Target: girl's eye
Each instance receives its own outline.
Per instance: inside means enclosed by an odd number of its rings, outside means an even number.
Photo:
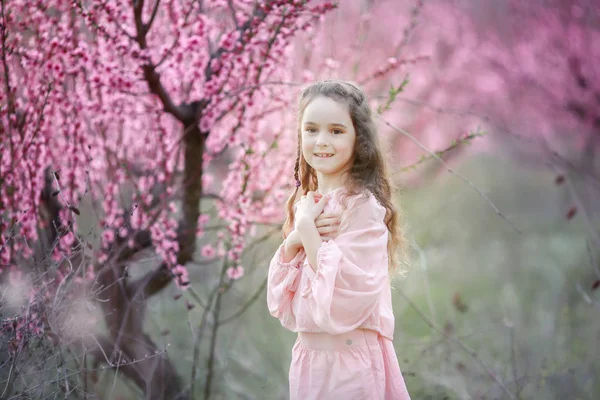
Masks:
[[[343,133],[342,131],[338,129],[334,129],[332,132],[337,135],[337,134],[341,134]]]

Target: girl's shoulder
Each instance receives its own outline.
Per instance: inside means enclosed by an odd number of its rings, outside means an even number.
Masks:
[[[384,218],[386,211],[371,191],[365,188],[355,193],[346,193],[346,199],[341,201],[345,203],[343,207],[343,214],[349,215],[350,214],[360,214],[363,218],[368,219],[380,220]]]
[[[341,193],[341,197],[346,198],[348,207],[358,207],[362,206],[364,207],[376,207],[380,206],[378,201],[374,194],[370,190],[366,188],[362,188],[352,193],[347,191]]]

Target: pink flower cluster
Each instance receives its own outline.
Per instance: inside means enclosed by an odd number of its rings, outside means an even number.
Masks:
[[[0,121],[5,139],[0,144],[0,203],[6,212],[0,220],[0,269],[18,270],[15,259],[31,257],[39,233],[59,227],[57,242],[49,244],[54,262],[63,262],[83,248],[99,249],[93,256],[96,267],[116,257],[125,247],[136,249],[135,234],[148,229],[157,255],[169,265],[179,287],[188,287],[189,275],[186,267],[177,262],[179,247],[176,234],[181,213],[180,201],[185,183],[180,181],[184,164],[182,136],[185,123],[183,110],[195,104],[203,104],[194,117],[206,138],[205,165],[211,162],[211,155],[226,149],[233,150],[234,158],[224,185],[219,212],[229,225],[218,243],[201,248],[204,258],[225,257],[236,266],[227,273],[232,280],[242,277],[245,269],[239,265],[246,242],[256,231],[255,225],[281,217],[285,190],[281,186],[283,172],[291,166],[286,153],[293,150],[293,137],[281,139],[281,132],[288,131],[281,111],[291,112],[293,99],[286,87],[269,86],[268,82],[290,80],[288,58],[293,36],[307,29],[334,6],[329,2],[313,5],[304,0],[228,1],[163,0],[154,14],[153,2],[147,2],[140,16],[148,31],[142,32],[131,2],[92,0],[88,2],[49,0],[41,7],[32,7],[29,1],[14,0],[3,22],[5,31],[1,45],[6,58],[0,78],[4,90],[0,91]],[[96,220],[92,231],[80,232],[81,210],[87,210],[86,220]],[[209,215],[201,214],[195,225],[197,237],[202,236]],[[52,219],[50,203],[63,206],[57,221]],[[52,201],[39,195],[49,187]],[[94,278],[93,267],[80,276]],[[282,153],[273,152],[272,144],[277,142]],[[211,184],[209,177],[199,176],[207,186]],[[149,65],[156,74],[148,74]],[[88,244],[97,240],[99,247]]]
[[[240,278],[244,276],[244,270],[243,266],[239,265],[235,267],[229,267],[226,272],[229,279],[234,280],[240,279]]]

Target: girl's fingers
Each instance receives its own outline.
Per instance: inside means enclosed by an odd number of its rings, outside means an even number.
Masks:
[[[324,196],[317,202],[316,206],[317,205],[318,214],[322,213],[323,210],[325,206],[329,199],[329,196]]]
[[[315,203],[317,203],[323,196],[322,194],[314,192],[309,192],[307,193],[311,193]]]
[[[324,234],[337,233],[338,229],[338,227],[334,225],[331,225],[327,226],[317,227],[317,229],[320,234]]]
[[[318,218],[327,218],[334,217],[338,214],[336,214],[329,212],[324,212],[320,214]]]
[[[329,217],[331,218],[325,218],[317,219],[315,222],[316,226],[318,227],[323,226],[336,225],[340,223],[340,222],[337,218],[333,217]]]
[[[340,219],[340,214],[338,213],[328,212],[326,213],[324,212],[320,214],[318,218],[335,218]]]
[[[325,234],[320,236],[322,240],[322,241],[335,240],[337,235],[333,234]]]

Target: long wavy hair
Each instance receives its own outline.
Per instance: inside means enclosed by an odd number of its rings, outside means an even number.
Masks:
[[[409,264],[408,247],[403,233],[400,227],[400,214],[393,201],[394,189],[390,179],[387,165],[378,140],[378,132],[366,94],[360,87],[350,82],[337,80],[326,80],[312,83],[300,93],[297,128],[298,140],[297,154],[294,170],[294,178],[300,183],[286,202],[286,219],[283,226],[283,234],[284,238],[292,231],[294,224],[294,206],[301,196],[318,189],[318,184],[316,172],[304,159],[301,149],[302,145],[301,141],[302,135],[301,124],[304,111],[310,102],[317,97],[324,96],[347,106],[356,134],[354,149],[354,161],[348,173],[344,175],[344,184],[347,193],[343,200],[344,205],[348,196],[362,192],[366,189],[371,192],[378,201],[386,210],[384,221],[389,232],[387,249],[389,262],[389,271],[396,270],[399,265],[403,265],[402,272],[407,269]]]

